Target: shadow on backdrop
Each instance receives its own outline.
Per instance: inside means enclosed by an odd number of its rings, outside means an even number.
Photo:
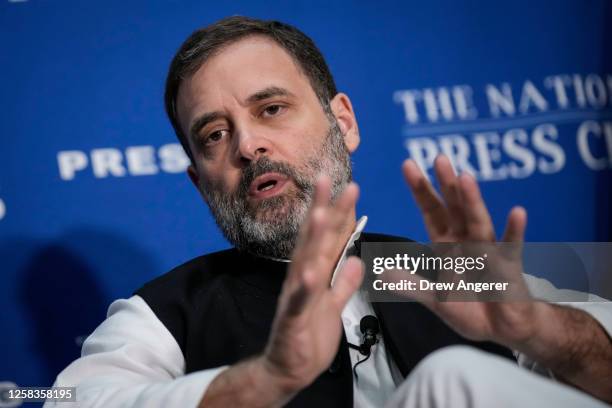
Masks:
[[[156,275],[155,262],[145,250],[120,236],[98,230],[83,229],[70,232],[55,240],[36,247],[17,275],[17,288],[24,313],[29,319],[30,336],[27,347],[36,353],[44,372],[38,376],[45,379],[47,384],[51,384],[59,372],[80,355],[82,341],[104,320],[108,304],[118,297],[128,297],[142,284]]]

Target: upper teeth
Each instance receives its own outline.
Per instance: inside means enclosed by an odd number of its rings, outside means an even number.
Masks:
[[[274,184],[271,184],[261,189],[261,191],[265,191],[270,189],[274,187]]]

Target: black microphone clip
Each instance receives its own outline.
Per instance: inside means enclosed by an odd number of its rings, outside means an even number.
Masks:
[[[375,316],[371,315],[366,315],[361,319],[360,324],[360,330],[363,335],[362,343],[359,347],[360,353],[364,355],[369,355],[371,351],[371,347],[378,342],[379,325],[378,320]]]
[[[356,370],[358,365],[368,360],[371,354],[371,347],[378,342],[378,334],[380,330],[378,319],[372,315],[365,315],[360,322],[360,330],[363,336],[361,343],[359,346],[348,343],[349,347],[358,350],[362,355],[366,356],[366,358],[357,362],[353,368],[353,372],[356,379],[358,382],[359,378]]]
[[[362,334],[362,338],[361,343],[359,346],[349,343],[350,347],[359,351],[363,356],[369,356],[371,352],[371,347],[378,342],[378,334],[380,330],[378,320],[375,316],[371,315],[366,315],[361,319],[360,324],[360,330]]]

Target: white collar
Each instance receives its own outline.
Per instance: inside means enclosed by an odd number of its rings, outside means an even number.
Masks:
[[[332,275],[330,286],[332,286],[335,280],[336,275],[339,270],[344,263],[346,259],[347,252],[355,246],[355,242],[360,236],[368,221],[368,216],[362,216],[357,222],[356,226],[354,231],[349,238],[344,248],[341,256]],[[260,257],[271,260],[279,262],[284,262],[289,263],[292,261],[290,259],[278,258],[271,257],[258,255]]]
[[[355,246],[355,241],[358,240],[362,232],[366,225],[368,220],[368,216],[362,216],[358,221],[355,230],[349,238],[345,246],[341,256],[332,275],[330,286],[333,286],[337,273],[340,269],[344,263],[347,257],[347,252]]]

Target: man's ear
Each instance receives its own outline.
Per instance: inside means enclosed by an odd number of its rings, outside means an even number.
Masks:
[[[358,126],[351,102],[348,96],[343,93],[338,93],[330,102],[330,106],[333,113],[344,136],[344,140],[348,150],[352,154],[357,148],[360,141]]]
[[[200,178],[193,164],[190,164],[187,168],[187,173],[192,183],[206,202],[206,199],[202,193],[201,195],[200,188]]]

